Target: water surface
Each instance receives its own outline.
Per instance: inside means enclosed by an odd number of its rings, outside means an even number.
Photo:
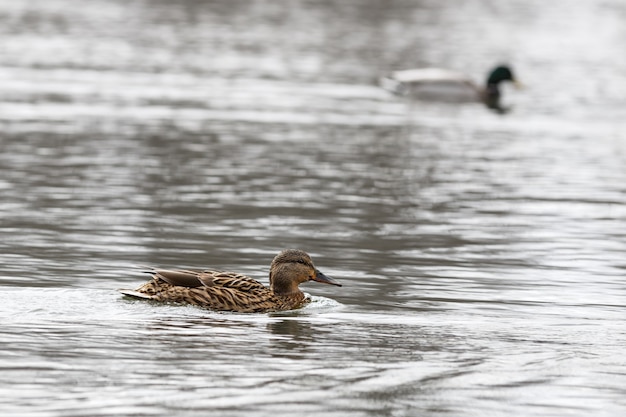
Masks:
[[[0,0],[0,148],[0,298],[0,410],[7,415],[34,416],[219,416],[335,415],[340,416],[621,416],[626,411],[625,310],[626,188],[624,5],[616,0],[496,3],[416,1],[90,1],[57,0],[14,2]],[[287,246],[309,251],[320,269],[345,284],[342,288],[310,284],[303,286],[315,301],[301,311],[273,314],[214,313],[193,307],[154,304],[124,299],[114,289],[142,283],[141,265],[218,268],[246,273],[266,283],[271,257]],[[409,102],[378,89],[376,79],[387,71],[429,65],[461,69],[480,81],[493,63],[510,61],[526,86],[522,91],[504,90],[511,113],[500,116],[480,106]]]

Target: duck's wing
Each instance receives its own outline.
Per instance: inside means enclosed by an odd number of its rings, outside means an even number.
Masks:
[[[391,90],[393,93],[423,100],[455,103],[458,102],[475,102],[481,100],[480,90],[475,83],[463,74],[455,71],[437,68],[424,68],[412,70],[398,71],[391,74],[389,82],[396,83],[395,89]]]
[[[176,270],[156,269],[152,269],[148,271],[155,278],[160,279],[172,285],[190,288],[200,287],[203,285],[199,279],[201,271],[187,270]]]
[[[155,270],[154,276],[158,278],[140,288],[139,293],[145,291],[150,294],[149,298],[160,301],[167,301],[182,302],[200,306],[214,310],[246,312],[267,311],[284,309],[282,303],[269,289],[259,282],[245,275],[231,272],[205,270],[201,271],[183,270]],[[159,287],[155,290],[146,287],[155,284]],[[136,294],[124,293],[133,296]]]
[[[268,290],[265,286],[259,282],[245,275],[232,272],[207,270],[175,270],[153,269],[149,271],[155,278],[160,279],[174,286],[178,286],[190,288],[207,287],[216,287],[231,288],[239,291],[248,292],[254,290]]]

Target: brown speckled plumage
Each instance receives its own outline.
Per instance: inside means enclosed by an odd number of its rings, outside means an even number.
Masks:
[[[120,290],[123,294],[134,297],[164,302],[181,302],[221,311],[252,312],[268,312],[294,309],[301,307],[310,301],[300,290],[298,285],[310,280],[340,286],[336,281],[317,270],[308,254],[300,250],[289,249],[281,252],[273,260],[270,269],[270,288],[266,287],[258,281],[241,274],[208,270],[173,270],[153,269],[149,271],[152,275],[153,279],[134,290]]]

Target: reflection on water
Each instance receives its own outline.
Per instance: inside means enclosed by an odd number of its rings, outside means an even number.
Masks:
[[[91,1],[57,0],[18,2],[0,1],[0,80],[0,231],[0,409],[8,415],[214,415],[218,416],[312,414],[351,416],[408,415],[618,416],[625,411],[623,345],[625,219],[624,162],[624,6],[617,1],[483,3],[479,2],[319,1]],[[146,303],[121,298],[114,289],[142,283],[141,265],[220,268],[245,273],[266,282],[271,258],[285,247],[299,247],[311,253],[321,270],[343,281],[343,288],[304,285],[315,301],[300,311],[263,315],[215,313],[192,307]],[[432,65],[463,70],[479,81],[490,66],[504,60],[513,64],[527,89],[505,96],[514,111],[502,117],[477,106],[402,101],[377,87],[376,80],[390,70]]]

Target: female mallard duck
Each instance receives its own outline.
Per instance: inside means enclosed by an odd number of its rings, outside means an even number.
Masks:
[[[381,79],[381,86],[397,95],[406,95],[424,100],[456,102],[483,102],[487,107],[497,110],[504,110],[500,104],[501,93],[499,88],[500,82],[509,81],[515,85],[519,86],[510,68],[504,64],[493,69],[488,75],[485,87],[480,87],[464,74],[449,70],[436,68],[427,68],[397,71]]]
[[[310,302],[310,298],[306,297],[299,289],[299,284],[309,281],[315,281],[338,286],[342,285],[316,269],[309,255],[301,250],[290,249],[280,252],[271,262],[269,278],[270,285],[269,289],[256,280],[241,274],[208,270],[173,270],[153,269],[148,272],[152,274],[153,279],[134,290],[119,290],[123,294],[133,297],[164,302],[181,302],[221,311],[250,312],[266,312],[296,309]]]

